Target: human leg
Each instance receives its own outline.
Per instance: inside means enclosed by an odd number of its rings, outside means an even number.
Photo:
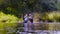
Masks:
[[[30,19],[29,27],[30,25],[29,30],[31,33],[33,29],[33,20]]]
[[[24,31],[28,31],[28,23],[27,22],[29,21],[25,21],[24,24]]]

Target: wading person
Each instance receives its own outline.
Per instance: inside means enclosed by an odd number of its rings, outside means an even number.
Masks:
[[[32,14],[27,14],[24,16],[24,30],[25,32],[32,31],[32,27],[33,27],[33,15]],[[28,23],[30,22],[29,26],[28,26]],[[28,22],[28,21],[30,21]],[[30,27],[29,27],[30,26]]]
[[[28,19],[29,17],[30,25],[29,31],[32,31],[33,23],[33,15],[31,14],[29,14]]]
[[[24,17],[24,31],[27,32],[28,30],[28,15],[27,13]]]

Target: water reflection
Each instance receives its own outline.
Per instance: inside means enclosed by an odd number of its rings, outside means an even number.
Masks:
[[[7,30],[6,31],[6,34],[27,34],[25,33],[32,34],[30,33],[35,34],[60,34],[60,30],[59,32],[60,28],[59,25],[60,27],[60,23],[39,23],[41,24],[37,23],[34,23],[33,29],[32,32],[27,31],[29,32],[24,32],[24,27],[22,23],[19,23],[19,25],[13,27],[9,26],[3,29]],[[20,24],[21,24],[21,25],[20,26]],[[18,27],[17,28],[17,26],[18,26]]]

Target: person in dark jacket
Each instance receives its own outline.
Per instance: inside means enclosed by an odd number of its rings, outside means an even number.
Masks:
[[[28,17],[29,19],[31,28],[30,26],[29,31],[32,31],[33,25],[33,15],[31,14],[30,13]]]

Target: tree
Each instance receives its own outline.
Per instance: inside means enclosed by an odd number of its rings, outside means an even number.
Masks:
[[[19,16],[19,14],[22,14],[31,12],[40,11],[38,12],[42,11],[40,12],[44,11],[43,12],[50,10],[49,11],[53,9],[53,10],[57,10],[56,5],[57,1],[55,0],[54,1],[50,0],[36,0],[38,1],[34,0],[6,0],[2,1],[2,2],[0,6],[2,8],[0,10],[3,10],[4,13],[8,13],[13,14],[17,16]],[[9,7],[12,9],[11,11],[6,9]],[[13,9],[14,9],[14,10],[13,11]]]

